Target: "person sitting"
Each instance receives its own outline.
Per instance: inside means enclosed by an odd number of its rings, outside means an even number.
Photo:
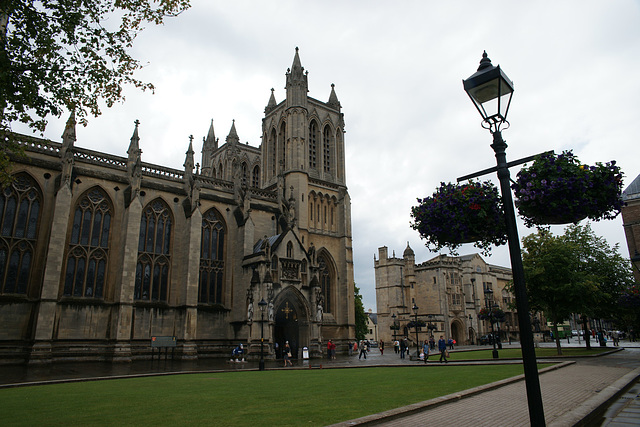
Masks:
[[[232,352],[232,361],[233,361],[235,357],[235,362],[239,362],[238,357],[240,356],[242,357],[241,361],[245,363],[243,344],[239,344]]]

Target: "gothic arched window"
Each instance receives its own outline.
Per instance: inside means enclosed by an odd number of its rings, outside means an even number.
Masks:
[[[242,180],[242,181],[246,182],[248,179],[248,167],[246,162],[242,162],[241,166]]]
[[[324,129],[323,134],[323,169],[325,173],[331,173],[332,162],[331,155],[331,133],[330,128],[327,124]]]
[[[276,130],[272,129],[271,135],[269,143],[269,160],[271,171],[272,176],[276,176],[277,172],[276,166],[277,164],[277,150],[276,145],[277,143]]]
[[[287,258],[292,258],[293,256],[293,245],[291,241],[290,240],[287,244],[286,250]]]
[[[278,143],[279,148],[278,159],[279,165],[282,169],[287,167],[286,162],[286,125],[283,121],[280,126],[279,140]]]
[[[110,200],[103,190],[97,188],[87,191],[79,200],[74,213],[69,247],[67,254],[64,281],[63,295],[68,296],[98,298],[103,298],[106,281],[108,260],[108,248],[112,213]]]
[[[324,301],[324,312],[332,312],[332,298],[333,294],[332,290],[333,282],[332,278],[331,265],[329,261],[324,254],[319,256],[318,260],[319,268],[319,278],[321,289],[322,294]]]
[[[134,296],[135,300],[168,301],[168,288],[170,273],[170,259],[172,218],[169,208],[163,200],[157,199],[145,206],[142,214],[139,239],[138,256],[135,281]]]
[[[315,121],[311,121],[309,129],[309,168],[317,168],[317,133],[318,133],[317,129],[317,125]]]
[[[216,209],[211,209],[203,215],[202,226],[199,279],[199,302],[207,304],[223,303],[224,265],[225,231],[224,223]]]
[[[252,187],[259,188],[260,186],[260,169],[258,165],[257,165],[253,168],[252,175]]]
[[[9,186],[0,194],[0,294],[26,294],[29,283],[31,268],[35,250],[39,215],[42,203],[41,193],[35,181],[29,176],[25,174],[19,174]]]

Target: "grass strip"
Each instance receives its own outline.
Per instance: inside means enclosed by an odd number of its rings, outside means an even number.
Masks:
[[[457,351],[450,352],[450,360],[475,360],[492,359],[492,349],[484,349],[482,350],[476,350],[455,352]],[[598,348],[588,350],[584,348],[562,348],[563,357],[587,356],[600,354],[612,350],[612,348]],[[520,348],[504,348],[498,351],[499,358],[522,358],[522,352]],[[556,348],[538,348],[534,350],[537,358],[550,357],[558,356]],[[440,354],[436,352],[432,352],[429,358],[431,360],[437,361]]]

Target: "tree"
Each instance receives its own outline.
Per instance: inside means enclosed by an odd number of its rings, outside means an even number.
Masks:
[[[542,311],[552,323],[558,354],[562,354],[557,325],[567,319],[573,313],[579,313],[587,316],[604,318],[612,315],[615,311],[620,294],[633,280],[629,261],[623,258],[618,251],[618,244],[612,247],[602,238],[595,235],[590,226],[570,225],[562,236],[555,236],[544,228],[523,239],[523,263],[525,279],[530,306],[535,311]]]
[[[360,341],[364,339],[366,334],[368,330],[367,325],[367,316],[365,312],[364,306],[362,302],[362,296],[359,292],[359,288],[354,284],[354,293],[355,315],[355,324],[356,340]]]
[[[164,18],[176,16],[191,6],[189,0],[42,0],[35,2],[27,0],[3,0],[0,4],[0,133],[3,137],[0,163],[7,160],[7,150],[16,151],[8,132],[12,122],[19,121],[40,132],[45,130],[48,116],[60,117],[63,111],[74,111],[80,124],[86,125],[88,113],[96,117],[101,113],[99,103],[101,99],[109,108],[116,102],[124,100],[123,86],[129,84],[141,90],[154,90],[153,85],[134,78],[133,73],[143,66],[127,52],[146,23],[158,25],[163,23]]]

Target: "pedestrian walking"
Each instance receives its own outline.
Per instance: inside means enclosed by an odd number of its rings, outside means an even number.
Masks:
[[[285,368],[289,363],[289,366],[292,366],[291,357],[292,357],[291,348],[288,342],[286,340],[285,345],[283,350],[284,366]]]
[[[360,346],[359,361],[363,355],[365,360],[367,357],[367,346],[362,342],[361,342]]]
[[[379,347],[381,355],[383,355],[384,349],[384,341],[380,341],[379,343]]]
[[[403,359],[405,358],[406,342],[405,340],[400,340],[399,344],[400,352],[400,358]]]
[[[394,350],[397,355],[399,352],[399,346],[400,348],[399,342],[398,340],[394,340]]]
[[[440,358],[439,360],[441,364],[443,362],[448,363],[446,356],[447,346],[447,344],[443,336],[441,335],[439,340],[438,341],[438,349],[440,352]]]
[[[428,341],[428,340],[425,339],[422,350],[423,354],[423,358],[425,365],[428,361],[428,358],[430,349],[430,345]]]

